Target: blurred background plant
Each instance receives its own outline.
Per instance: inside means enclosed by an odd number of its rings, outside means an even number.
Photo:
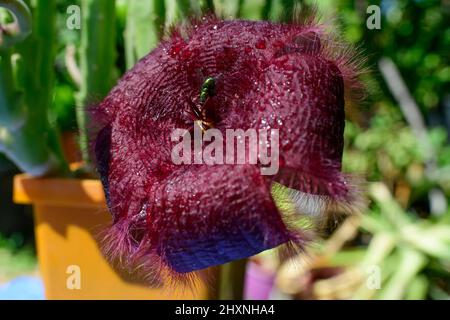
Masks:
[[[9,252],[8,257],[0,253],[0,273],[11,274],[4,270],[6,266],[23,265],[22,247],[28,256],[32,229],[28,209],[11,204],[11,178],[20,170],[35,175],[55,174],[69,176],[68,163],[82,159],[89,164],[86,139],[89,120],[84,108],[102,99],[119,77],[152,49],[173,24],[185,21],[187,17],[209,11],[226,18],[263,19],[287,21],[292,17],[294,6],[310,7],[316,4],[323,21],[331,21],[333,28],[340,28],[345,39],[365,52],[371,72],[363,75],[364,81],[369,84],[365,102],[347,105],[346,142],[344,156],[344,170],[350,172],[359,172],[367,178],[371,205],[364,215],[347,219],[339,228],[330,227],[330,237],[310,250],[310,264],[300,257],[296,269],[289,264],[277,266],[270,252],[253,259],[274,281],[270,296],[289,298],[450,298],[450,211],[447,204],[450,193],[450,22],[450,2],[446,0],[387,0],[377,1],[355,0],[293,1],[287,0],[129,0],[30,0],[24,1],[0,0],[0,4],[11,10],[0,10],[0,158],[1,191],[0,214],[0,252]],[[370,30],[366,25],[368,5],[378,5],[381,13],[381,29]],[[381,271],[380,286],[368,286],[368,270]],[[74,151],[76,141],[81,145],[80,154]]]

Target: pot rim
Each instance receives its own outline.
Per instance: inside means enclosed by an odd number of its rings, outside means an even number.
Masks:
[[[32,177],[26,174],[19,174],[14,177],[13,196],[14,203],[18,204],[49,205],[79,207],[89,207],[106,208],[105,198],[103,188],[100,180],[92,179],[57,178],[38,178]]]

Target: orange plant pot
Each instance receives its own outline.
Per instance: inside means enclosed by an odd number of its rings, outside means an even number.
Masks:
[[[95,180],[59,179],[40,179],[32,178],[26,175],[17,175],[14,181],[14,201],[19,204],[30,204],[34,205],[35,232],[39,265],[44,284],[47,299],[205,299],[212,298],[212,292],[202,283],[198,283],[195,292],[181,288],[170,290],[149,288],[119,274],[110,266],[101,254],[95,235],[102,227],[111,223],[111,218],[106,208],[103,190],[100,182]]]

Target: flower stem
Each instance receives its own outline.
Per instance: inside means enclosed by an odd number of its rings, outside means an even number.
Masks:
[[[243,298],[244,285],[245,275],[246,269],[247,259],[242,259],[225,264],[221,266],[220,275],[219,300],[242,300]]]

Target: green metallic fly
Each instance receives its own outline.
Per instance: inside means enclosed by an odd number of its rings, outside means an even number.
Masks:
[[[216,79],[213,77],[207,77],[203,83],[201,87],[200,94],[200,101],[198,105],[193,105],[192,110],[194,114],[198,119],[195,123],[200,126],[203,132],[213,127],[213,120],[208,117],[206,108],[204,107],[207,100],[211,97],[215,95],[215,87]]]
[[[215,92],[215,78],[213,77],[208,77],[203,83],[201,88],[200,95],[200,102],[204,104],[207,99],[208,98],[214,96]]]

